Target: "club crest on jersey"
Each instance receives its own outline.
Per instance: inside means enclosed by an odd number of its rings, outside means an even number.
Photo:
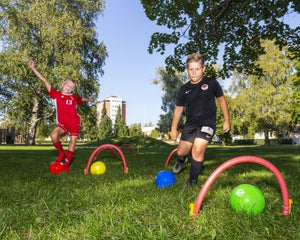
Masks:
[[[72,100],[68,99],[66,101],[66,105],[72,105]]]
[[[203,84],[201,87],[201,89],[205,91],[206,90],[210,87],[206,84]]]

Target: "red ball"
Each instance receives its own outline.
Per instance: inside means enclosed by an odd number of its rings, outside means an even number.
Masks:
[[[49,167],[49,171],[53,174],[58,174],[62,172],[64,168],[62,163],[60,162],[52,162]]]

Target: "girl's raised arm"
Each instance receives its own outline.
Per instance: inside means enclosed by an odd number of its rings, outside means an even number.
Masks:
[[[28,65],[36,75],[38,78],[42,80],[46,87],[48,91],[49,93],[51,89],[51,85],[45,77],[36,69],[34,65],[34,61],[32,60],[31,59],[28,63]]]

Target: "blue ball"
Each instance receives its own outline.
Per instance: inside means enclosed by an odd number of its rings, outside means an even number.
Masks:
[[[176,182],[176,178],[174,174],[174,173],[171,172],[167,170],[161,170],[156,176],[155,182],[157,187],[161,189],[165,188],[170,187]]]

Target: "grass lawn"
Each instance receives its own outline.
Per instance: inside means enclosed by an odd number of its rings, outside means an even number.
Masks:
[[[84,169],[92,152],[103,143],[78,145],[75,153],[75,157],[70,167],[71,172],[67,174],[53,175],[48,172],[49,165],[56,157],[57,153],[52,145],[26,146],[0,145],[0,239],[115,239],[265,239],[300,239],[299,205],[300,201],[299,187],[300,183],[300,147],[287,145],[257,146],[209,146],[206,156],[204,173],[199,178],[198,186],[190,188],[186,184],[189,174],[189,166],[182,172],[176,176],[177,181],[172,187],[164,189],[157,188],[154,182],[157,173],[162,170],[170,170],[177,159],[174,154],[167,169],[165,165],[166,159],[175,146],[149,139],[123,139],[125,140],[111,142],[119,146],[123,143],[129,143],[136,149],[137,155],[133,156],[129,148],[123,148],[129,173],[124,175],[121,157],[114,158],[113,151],[105,150],[97,158],[106,164],[106,171],[104,175],[84,175]],[[283,204],[279,184],[273,173],[262,165],[251,163],[242,163],[231,167],[223,172],[211,186],[196,217],[189,216],[189,204],[195,202],[203,184],[213,171],[225,161],[241,155],[251,155],[263,158],[275,165],[284,177],[290,197],[293,201],[291,214],[287,216],[282,215]],[[255,185],[263,192],[266,200],[265,212],[257,216],[248,216],[242,213],[237,214],[230,209],[229,197],[233,188],[244,183]]]

